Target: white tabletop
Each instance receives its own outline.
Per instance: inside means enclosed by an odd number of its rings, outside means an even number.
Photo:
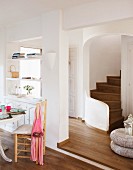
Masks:
[[[4,119],[0,120],[0,124],[11,123],[17,121],[23,117],[23,114],[19,115],[12,115],[12,118]]]
[[[10,123],[20,120],[18,119],[22,119],[20,118],[24,115],[22,114],[20,115],[12,115],[12,118],[11,118],[0,120],[0,124],[3,124]],[[12,162],[12,159],[8,158],[5,154],[3,148],[1,144],[1,139],[0,142],[0,153],[4,160],[8,162]]]

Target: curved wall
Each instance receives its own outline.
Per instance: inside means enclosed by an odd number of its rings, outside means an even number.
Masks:
[[[89,56],[90,60],[88,64],[91,66],[89,66],[90,78],[90,89],[95,89],[96,87],[96,82],[106,82],[106,76],[118,76],[120,75],[121,65],[121,37],[118,35],[106,35],[102,36],[91,39],[90,45],[88,49],[89,50],[90,50]]]

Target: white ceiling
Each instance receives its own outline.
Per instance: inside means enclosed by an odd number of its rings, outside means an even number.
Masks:
[[[89,2],[96,1],[94,0],[0,0],[0,26],[9,24],[9,25],[15,22],[16,22],[30,18],[38,16],[45,12],[56,9],[61,9],[77,5]]]

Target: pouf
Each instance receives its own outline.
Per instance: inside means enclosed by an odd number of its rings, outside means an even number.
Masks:
[[[112,141],[116,144],[125,148],[133,148],[133,136],[126,135],[125,133],[125,129],[123,128],[118,128],[120,129],[116,129],[111,132],[110,137]]]
[[[127,148],[125,148],[116,144],[115,144],[112,140],[110,145],[112,150],[116,153],[122,156],[130,158],[133,158],[133,149]]]

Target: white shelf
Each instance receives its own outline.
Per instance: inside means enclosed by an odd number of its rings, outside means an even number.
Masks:
[[[27,103],[32,104],[36,104],[38,102],[42,101],[43,98],[41,97],[36,98],[32,96],[28,96],[18,95],[8,95],[3,97],[6,99],[11,100],[19,102]]]
[[[43,80],[41,79],[28,79],[16,78],[6,78],[6,80],[15,81],[38,81],[39,82]]]
[[[7,61],[15,61],[28,60],[35,60],[39,59],[42,60],[42,57],[38,56],[40,57],[36,57],[24,58],[12,59],[7,59]]]

